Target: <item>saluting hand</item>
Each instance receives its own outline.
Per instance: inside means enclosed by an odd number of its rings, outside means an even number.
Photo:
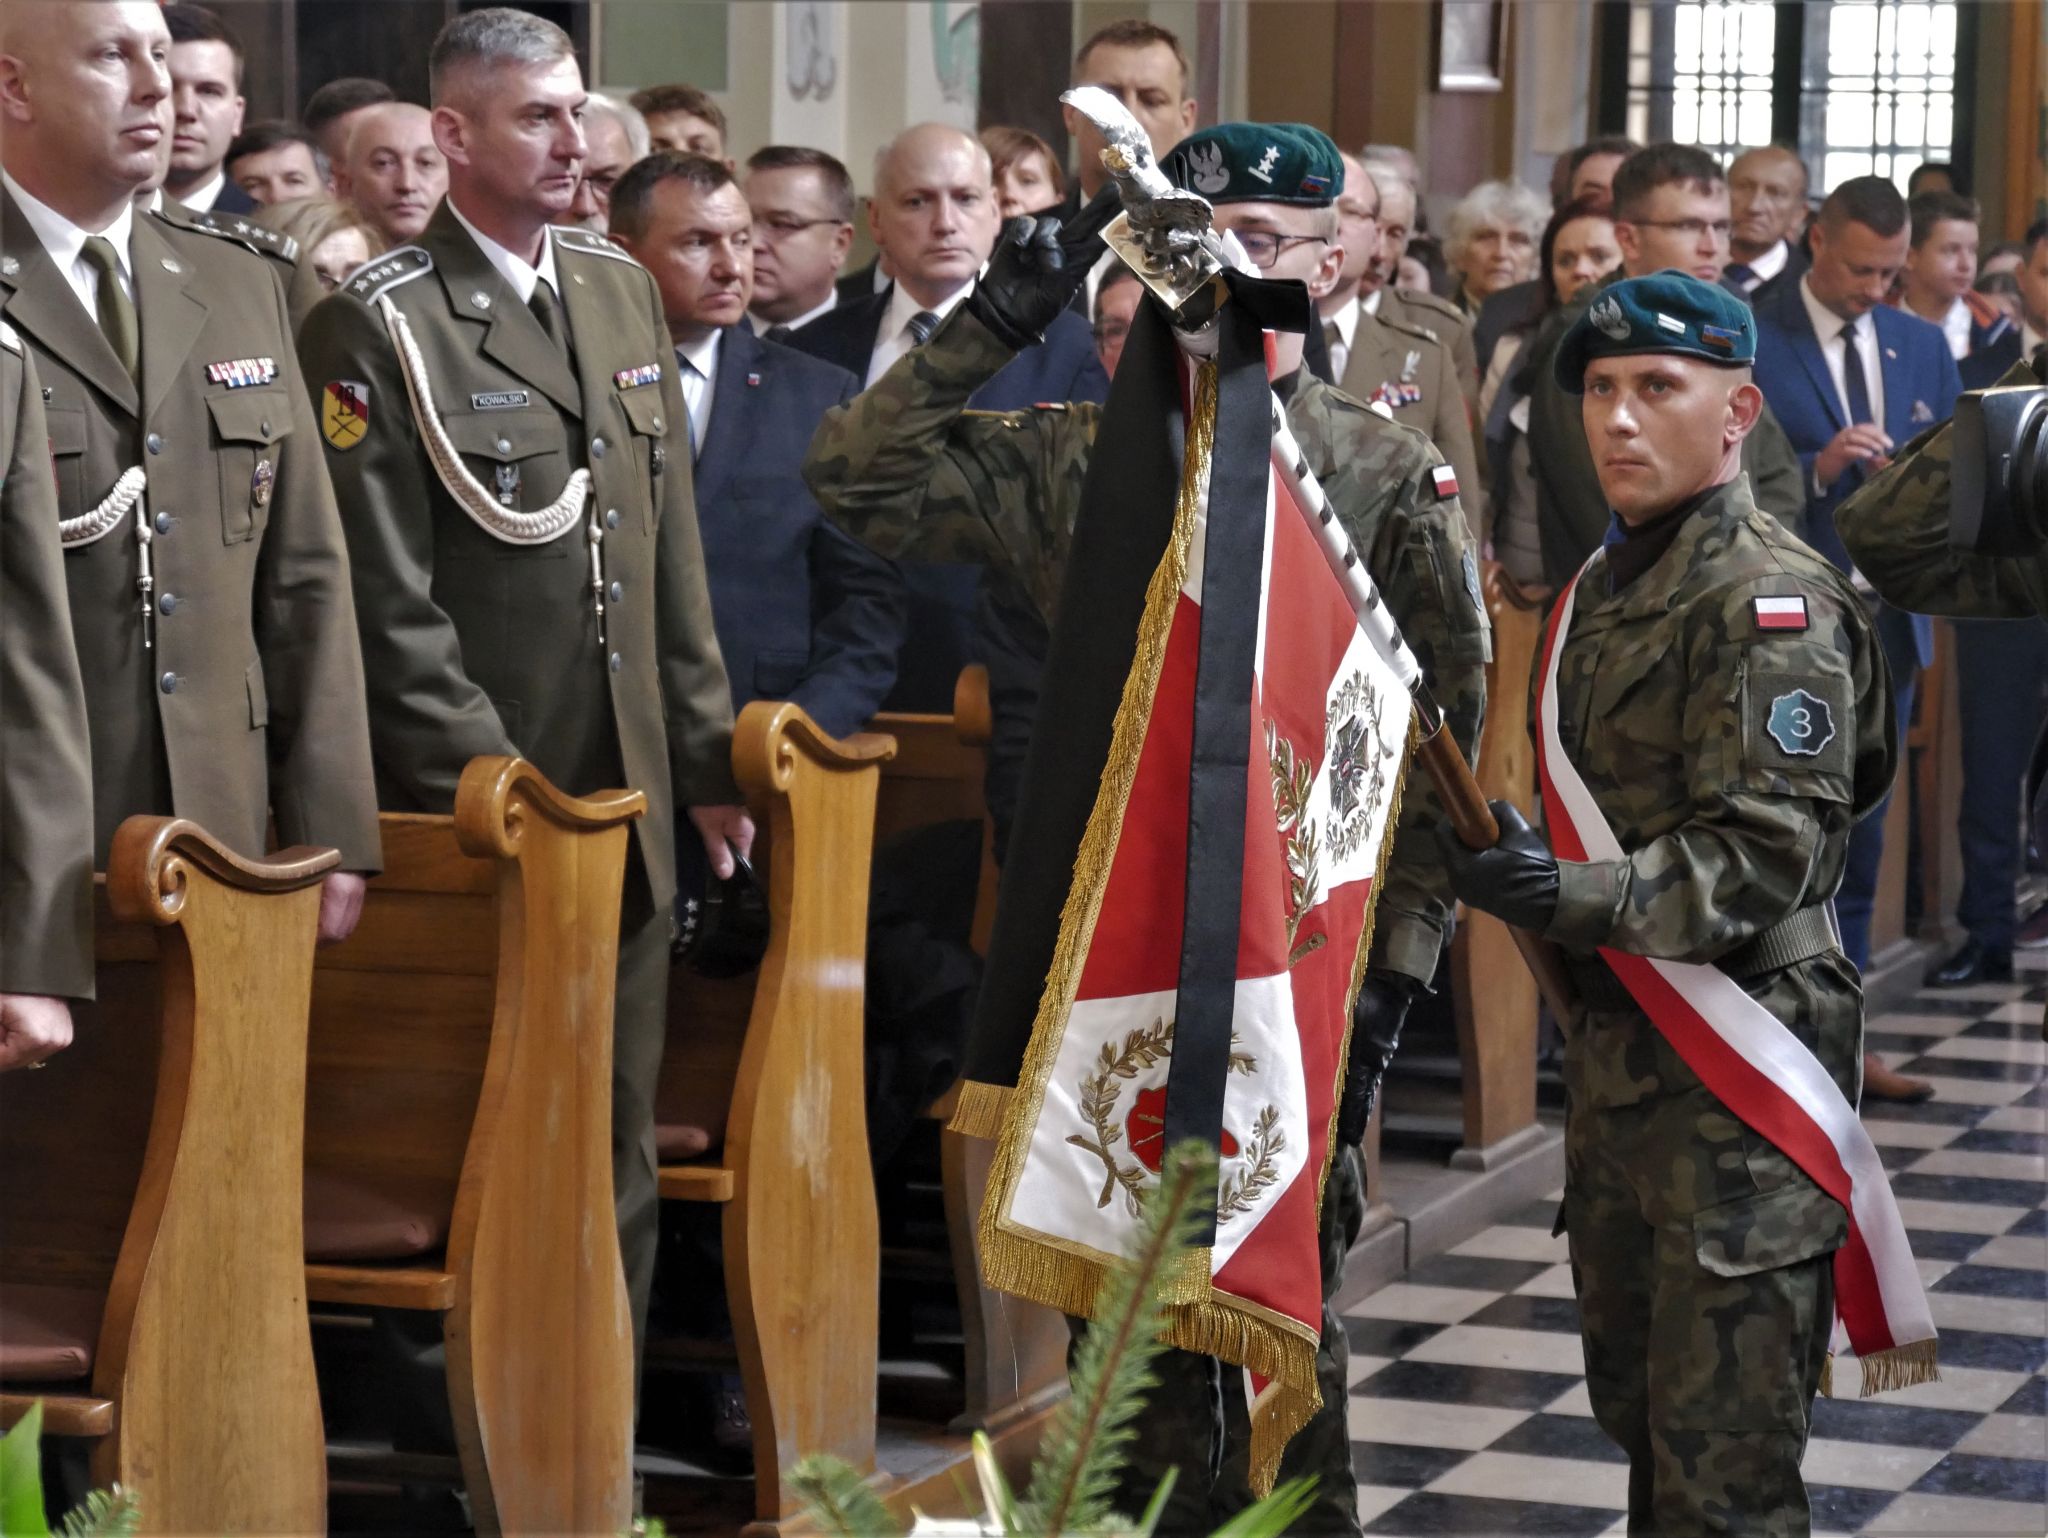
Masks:
[[[0,993],[0,1071],[36,1066],[70,1044],[73,1033],[69,1004],[60,997]]]
[[[689,818],[699,831],[713,872],[721,881],[730,878],[735,872],[735,852],[741,858],[749,858],[756,829],[743,805],[694,806],[687,809]]]
[[[323,946],[338,943],[349,938],[360,920],[367,883],[363,875],[347,872],[334,872],[322,884],[317,934],[317,943]]]

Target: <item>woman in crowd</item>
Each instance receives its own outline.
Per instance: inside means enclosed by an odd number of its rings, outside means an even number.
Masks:
[[[1476,187],[1456,204],[1450,215],[1444,250],[1450,269],[1458,278],[1453,298],[1474,318],[1485,299],[1499,290],[1534,277],[1538,241],[1547,213],[1547,205],[1537,193],[1514,182],[1488,181]]]
[[[284,201],[256,211],[250,217],[256,222],[294,240],[318,276],[323,291],[335,291],[351,272],[388,249],[382,234],[352,205],[325,196]]]
[[[1536,519],[1536,493],[1525,433],[1530,382],[1516,377],[1521,350],[1549,314],[1620,266],[1621,257],[1607,205],[1588,199],[1566,204],[1551,217],[1540,238],[1538,276],[1543,292],[1543,307],[1527,324],[1504,334],[1496,345],[1479,396],[1494,511],[1491,553],[1517,582],[1541,583],[1543,565]]]
[[[982,130],[979,138],[991,157],[994,189],[1001,217],[1005,220],[1024,214],[1034,214],[1061,204],[1064,196],[1063,178],[1055,155],[1047,141],[1027,129],[1004,125],[994,125]]]

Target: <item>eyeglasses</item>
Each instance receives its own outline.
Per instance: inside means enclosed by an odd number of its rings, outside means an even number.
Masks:
[[[1678,232],[1695,240],[1710,232],[1719,240],[1724,241],[1731,236],[1732,222],[1726,219],[1711,221],[1696,219],[1662,220],[1637,219],[1617,221],[1641,227],[1666,229]]]
[[[836,225],[844,222],[835,218],[825,217],[803,220],[779,217],[764,219],[756,219],[753,226],[756,233],[764,238],[772,237],[778,239],[794,236],[812,227],[820,225]]]
[[[1284,251],[1293,245],[1308,242],[1329,243],[1329,238],[1317,235],[1284,235],[1263,231],[1238,230],[1233,232],[1253,264],[1262,271],[1269,270],[1275,265]]]

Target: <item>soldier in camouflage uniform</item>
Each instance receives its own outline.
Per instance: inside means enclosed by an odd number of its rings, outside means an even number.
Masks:
[[[1954,433],[1952,419],[1920,435],[1836,511],[1836,527],[1856,566],[1888,604],[1914,612],[1977,619],[2048,617],[2048,550],[2007,557],[1981,555],[1953,547],[1949,541],[1951,503],[1950,472]],[[2042,382],[2031,364],[2019,363],[1997,382],[1999,388],[2034,386]]]
[[[1746,365],[1754,354],[1754,322],[1734,295],[1669,271],[1608,288],[1612,305],[1574,327],[1557,357],[1558,384],[1585,391],[1585,428],[1617,521],[1606,547],[1585,566],[1557,668],[1556,717],[1562,746],[1625,853],[1619,861],[1560,862],[1505,802],[1501,844],[1476,853],[1439,834],[1459,897],[1563,946],[1584,1008],[1566,1030],[1567,1181],[1564,1207],[1593,1413],[1630,1459],[1629,1532],[1805,1535],[1810,1520],[1799,1468],[1834,1317],[1830,1256],[1847,1237],[1846,1211],[1706,1088],[1596,953],[1597,948],[1720,967],[1809,1047],[1853,1105],[1861,1061],[1861,988],[1826,919],[1852,823],[1882,798],[1896,766],[1895,714],[1883,655],[1866,609],[1840,572],[1755,507],[1738,449],[1763,407]]]
[[[969,412],[965,403],[1059,307],[1101,247],[1091,232],[1114,208],[1088,209],[1064,241],[1065,280],[1045,279],[1020,303],[1020,267],[1053,243],[1052,233],[1011,230],[974,296],[860,397],[825,416],[804,471],[826,514],[877,551],[897,559],[985,562],[995,604],[1042,660],[1101,412],[1094,404],[1052,404],[1014,413]],[[1469,754],[1480,730],[1490,639],[1465,520],[1445,459],[1422,433],[1376,412],[1300,368],[1301,338],[1279,337],[1279,375],[1291,428],[1432,682],[1456,739]],[[1350,1058],[1354,1065],[1323,1211],[1325,1316],[1319,1370],[1325,1409],[1290,1444],[1280,1476],[1317,1475],[1318,1502],[1295,1532],[1358,1533],[1348,1427],[1345,1335],[1327,1303],[1341,1279],[1343,1258],[1363,1219],[1363,1162],[1356,1145],[1410,998],[1431,981],[1451,911],[1445,877],[1428,828],[1442,816],[1434,788],[1420,775],[1409,780],[1392,861],[1384,878]],[[1247,1425],[1238,1372],[1207,1357],[1171,1351],[1134,1448],[1122,1505],[1138,1512],[1167,1467],[1181,1472],[1160,1533],[1203,1533],[1250,1500]],[[1202,131],[1184,143],[1161,169],[1188,187],[1190,156],[1214,147],[1232,176],[1228,188],[1208,191],[1221,228],[1237,227],[1272,277],[1316,276],[1337,248],[1295,228],[1323,228],[1342,179],[1334,146],[1313,130],[1240,124]],[[1272,185],[1315,187],[1295,202],[1274,202],[1271,187],[1244,174],[1277,146]],[[997,721],[997,739],[1023,745],[1029,730]]]

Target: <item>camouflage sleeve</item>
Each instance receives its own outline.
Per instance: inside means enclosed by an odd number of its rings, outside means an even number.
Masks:
[[[1064,499],[1077,492],[1097,419],[1096,407],[1059,405],[999,414],[967,410],[968,399],[1015,355],[963,306],[956,309],[925,345],[907,354],[861,395],[827,412],[814,437],[802,471],[827,518],[871,549],[897,560],[981,563],[1013,580],[1048,615],[1059,588],[1059,558],[1072,509]]]
[[[2048,558],[2002,558],[1974,554],[1950,546],[1952,423],[1943,423],[1913,441],[1835,511],[1836,528],[1855,565],[1888,603],[1905,610],[1956,617],[2023,618],[2048,611]]]
[[[1803,632],[1758,631],[1752,599],[1788,591],[1783,576],[1731,585],[1688,606],[1685,632],[1673,638],[1685,658],[1686,698],[1681,707],[1686,783],[1624,785],[1619,793],[1649,798],[1636,823],[1666,828],[1618,861],[1562,862],[1558,906],[1547,937],[1575,949],[1602,947],[1684,962],[1712,962],[1800,909],[1830,899],[1840,879],[1847,832],[1889,781],[1896,763],[1896,730],[1888,678],[1870,621],[1847,588],[1804,581],[1811,628]],[[1626,734],[1625,710],[1612,711],[1599,729]]]
[[[1453,736],[1469,760],[1474,754],[1484,714],[1486,665],[1491,656],[1491,635],[1480,592],[1476,550],[1457,494],[1440,495],[1435,471],[1446,461],[1426,437],[1367,416],[1354,443],[1338,442],[1339,463],[1327,491],[1424,671]],[[1405,973],[1427,986],[1433,978],[1452,909],[1452,893],[1430,830],[1445,814],[1429,776],[1410,768],[1392,852],[1377,901],[1369,966]]]
[[[1752,495],[1758,508],[1774,517],[1786,529],[1803,539],[1808,538],[1808,474],[1796,449],[1768,404],[1745,445],[1744,462],[1750,475]]]

